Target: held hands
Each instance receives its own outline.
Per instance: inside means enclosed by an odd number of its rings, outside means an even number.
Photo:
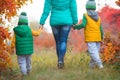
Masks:
[[[75,24],[73,24],[72,26],[74,29]]]
[[[43,29],[43,25],[40,24],[39,27],[39,29]]]
[[[74,24],[73,23],[72,27],[74,30],[76,26],[80,24]]]
[[[43,28],[43,25],[40,24],[39,27],[40,32],[42,32]]]

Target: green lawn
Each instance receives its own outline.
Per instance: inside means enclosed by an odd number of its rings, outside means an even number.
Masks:
[[[42,50],[42,51],[38,49],[39,50],[35,50],[35,52],[32,57],[32,70],[30,74],[31,75],[25,76],[23,80],[120,80],[120,73],[112,69],[112,66],[108,66],[104,65],[105,68],[101,70],[97,68],[93,69],[90,69],[88,66],[88,65],[90,58],[88,54],[86,53],[74,53],[70,51],[67,51],[65,58],[65,68],[62,70],[57,69],[57,60],[55,51],[52,49],[46,49]],[[17,62],[16,55],[11,56],[14,63],[13,64],[13,71],[9,73],[5,74],[1,77],[3,80],[20,80],[21,78],[20,71]]]

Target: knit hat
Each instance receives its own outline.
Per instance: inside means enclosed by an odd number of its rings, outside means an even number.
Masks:
[[[21,12],[18,23],[18,25],[28,25],[28,18],[26,12]]]
[[[89,10],[96,10],[96,4],[95,0],[88,0],[86,4],[86,9]]]

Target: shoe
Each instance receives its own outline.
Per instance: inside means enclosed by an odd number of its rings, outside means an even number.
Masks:
[[[103,69],[104,68],[102,64],[100,66],[99,64],[99,69]]]
[[[31,71],[29,69],[27,72],[27,75],[30,75]]]
[[[25,80],[25,79],[27,76],[27,74],[22,74],[21,79],[21,80]]]
[[[97,66],[96,65],[95,63],[89,63],[89,68],[93,69]]]
[[[64,63],[58,63],[57,67],[59,68],[57,69],[63,69],[64,67]]]

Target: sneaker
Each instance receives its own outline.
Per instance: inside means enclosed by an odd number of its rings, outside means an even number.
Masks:
[[[21,80],[25,80],[25,79],[27,76],[27,74],[22,74],[21,79]]]
[[[27,74],[30,75],[31,71],[29,70],[28,69]]]
[[[93,68],[92,69],[96,67],[96,64],[94,63],[89,63],[89,68]]]
[[[59,68],[57,69],[63,69],[64,67],[64,63],[58,63],[57,67]]]
[[[100,66],[99,64],[99,69],[103,69],[104,68],[102,64]]]

